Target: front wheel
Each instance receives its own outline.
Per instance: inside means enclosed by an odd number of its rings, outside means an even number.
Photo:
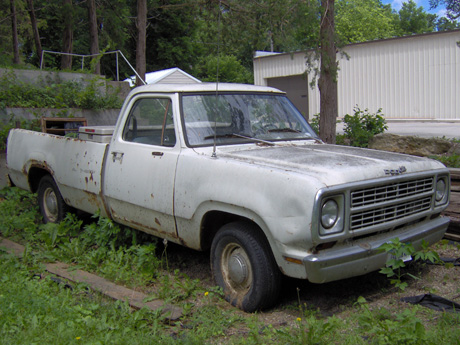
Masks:
[[[225,299],[233,305],[247,312],[251,312],[268,308],[276,302],[280,288],[281,275],[272,254],[268,242],[262,232],[255,225],[244,222],[234,222],[223,226],[216,235],[211,245],[211,267],[215,281],[224,291]]]
[[[38,202],[40,211],[43,217],[45,223],[58,223],[63,220],[66,214],[69,210],[69,206],[65,202],[62,197],[58,188],[53,178],[49,175],[45,175],[40,181],[38,189]]]

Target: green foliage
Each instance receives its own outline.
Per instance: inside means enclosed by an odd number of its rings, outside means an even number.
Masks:
[[[86,83],[71,81],[62,82],[59,78],[52,80],[41,80],[36,84],[23,82],[17,79],[14,73],[11,71],[4,74],[0,79],[0,108],[10,107],[27,108],[51,108],[60,109],[71,108],[94,109],[121,108],[121,102],[118,98],[117,91],[110,88],[105,89],[105,81],[101,79],[95,78]]]
[[[446,7],[447,17],[452,20],[456,19],[460,17],[460,1],[458,0],[430,0],[429,2],[431,7],[434,8],[440,5],[444,5]]]
[[[436,26],[437,15],[433,14],[426,13],[422,6],[417,7],[417,3],[412,0],[407,1],[409,2],[403,2],[402,7],[399,12],[399,19],[398,24],[399,30],[398,35],[401,36],[415,34],[419,34],[427,32],[433,32]]]
[[[144,284],[156,276],[162,261],[156,255],[156,243],[154,238],[130,229],[122,229],[107,218],[95,216],[97,221],[86,225],[73,214],[68,214],[60,224],[39,224],[40,217],[34,195],[16,188],[4,188],[2,194],[4,199],[0,203],[0,233],[4,236],[15,236],[28,241],[36,248],[40,249],[40,256],[49,260],[60,260],[66,262],[79,264],[110,279],[128,284]]]
[[[5,188],[0,191],[1,198],[0,203],[0,233],[4,236],[14,236],[19,230],[25,234],[37,231],[36,230],[39,217],[38,210],[35,199],[35,195],[15,187],[11,188]]]
[[[186,275],[182,273],[181,274],[179,270],[175,270],[172,275],[166,274],[159,278],[160,285],[157,293],[156,297],[160,299],[172,302],[178,302],[183,301],[189,298],[189,297],[196,296],[196,294],[203,291],[203,290],[199,288],[200,284],[200,280],[192,280]]]
[[[400,313],[394,315],[386,309],[381,309],[376,312],[371,311],[364,298],[360,297],[358,301],[360,308],[359,325],[366,333],[370,344],[405,344],[410,345],[423,344],[427,344],[427,336],[425,328],[421,320],[417,317],[415,309],[406,309]]]
[[[434,318],[416,306],[407,305],[404,309],[393,310],[382,307],[372,310],[363,297],[358,300],[357,310],[331,316],[326,316],[304,305],[287,324],[270,324],[265,314],[261,318],[258,314],[246,315],[222,303],[222,289],[213,287],[204,289],[199,280],[189,278],[178,270],[171,271],[162,269],[167,265],[160,260],[156,241],[152,241],[152,237],[129,229],[122,228],[105,218],[96,215],[93,222],[83,222],[70,213],[60,224],[40,224],[34,195],[15,188],[5,188],[0,193],[0,234],[28,243],[22,259],[13,258],[0,247],[0,337],[5,344],[33,344],[38,342],[49,344],[85,343],[92,344],[202,344],[206,343],[251,344],[383,344],[456,344],[460,338],[459,319],[456,314],[434,312]],[[167,301],[181,304],[185,314],[178,322],[166,321],[160,313],[145,309],[134,311],[125,303],[106,300],[96,293],[89,292],[84,284],[72,283],[68,284],[45,273],[40,263],[55,260],[65,261],[83,269],[136,288],[152,291],[150,299],[162,298]],[[392,253],[411,252],[415,260],[437,260],[437,256],[424,245],[420,251],[409,250],[395,241],[387,250]],[[429,327],[425,320],[430,319]]]
[[[234,56],[230,56],[224,55],[225,56],[207,58],[203,65],[198,73],[198,78],[207,82],[215,82],[217,79],[217,74],[219,82],[240,83],[253,83],[253,78],[252,73],[244,67],[241,64]]]
[[[403,282],[402,279],[404,276],[408,276],[418,280],[419,278],[407,272],[403,272],[402,268],[406,267],[405,262],[406,259],[414,262],[419,261],[424,262],[429,261],[433,263],[440,262],[439,255],[434,251],[428,249],[428,245],[424,240],[422,243],[422,249],[417,252],[411,243],[402,243],[397,237],[391,241],[382,245],[379,249],[389,254],[389,257],[385,267],[380,270],[380,273],[384,274],[390,279],[390,283],[394,285],[402,291],[408,286],[407,282]]]
[[[313,345],[320,345],[322,344],[327,345],[333,343],[339,329],[344,327],[344,322],[335,316],[330,317],[326,319],[322,319],[317,313],[306,311],[304,317],[305,318],[297,318],[297,327],[287,330],[280,330],[279,332],[281,343],[293,343]]]
[[[16,259],[0,253],[0,332],[3,344],[32,344],[36,343],[53,344],[71,344],[75,343],[108,344],[171,343],[166,332],[158,332],[165,328],[161,321],[161,317],[155,313],[145,310],[133,311],[123,302],[108,302],[95,295],[88,295],[84,286],[75,285],[70,289],[56,283],[49,277],[41,278],[41,272],[25,265]]]
[[[375,135],[384,132],[388,128],[385,120],[383,117],[382,109],[380,109],[375,113],[370,113],[368,109],[362,110],[356,106],[354,109],[354,115],[345,114],[343,121],[345,123],[344,132],[345,136],[350,142],[351,146],[362,147],[367,147],[370,139]]]
[[[335,19],[336,23],[336,31],[340,41],[344,44],[354,43],[387,38],[396,36],[396,28],[394,23],[395,19],[395,15],[392,10],[390,5],[383,5],[381,1],[377,0],[338,0],[335,7],[336,13]]]
[[[445,165],[446,167],[455,168],[460,168],[460,155],[455,153],[451,155],[442,155],[430,156],[429,158],[435,159],[439,161]]]
[[[315,113],[309,123],[312,128],[315,132],[315,133],[319,134],[319,119],[320,115],[318,112],[316,115]]]
[[[6,123],[0,123],[0,151],[6,150],[6,144],[8,135],[10,130],[17,127],[36,131],[40,131],[41,127],[40,122],[38,118],[31,120],[22,119],[20,120],[15,119],[13,115],[9,119]]]

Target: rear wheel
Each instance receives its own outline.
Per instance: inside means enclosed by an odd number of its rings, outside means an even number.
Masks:
[[[217,284],[223,288],[225,299],[233,305],[247,312],[252,312],[270,307],[275,303],[279,293],[281,275],[272,254],[268,242],[262,232],[254,224],[243,222],[235,222],[223,226],[216,235],[213,241],[211,249],[211,266],[214,278]]]
[[[64,201],[54,180],[50,175],[45,175],[40,181],[38,189],[38,202],[40,211],[43,217],[45,223],[58,223],[63,220],[67,212],[69,212],[70,208]]]

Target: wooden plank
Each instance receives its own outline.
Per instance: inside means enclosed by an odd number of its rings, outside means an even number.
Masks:
[[[82,282],[88,284],[91,289],[99,292],[115,300],[129,301],[128,302],[130,306],[136,309],[141,309],[142,307],[146,307],[152,310],[161,310],[166,317],[171,320],[178,320],[182,315],[182,309],[165,303],[163,300],[156,299],[152,301],[147,302],[143,302],[150,297],[143,293],[118,285],[96,275],[80,270],[73,270],[71,266],[57,262],[59,263],[46,264],[46,270],[51,273],[72,281],[75,282]]]
[[[83,282],[89,285],[92,290],[100,292],[106,296],[116,300],[128,301],[129,305],[136,309],[140,309],[144,307],[154,310],[160,310],[165,317],[170,320],[178,320],[182,315],[182,308],[177,307],[166,303],[163,300],[157,299],[151,301],[145,302],[150,297],[142,293],[113,283],[96,275],[80,270],[74,270],[70,265],[58,262],[56,263],[50,263],[45,265],[48,272],[64,278],[74,282]],[[6,239],[0,238],[0,248],[5,248],[7,252],[19,257],[23,255],[25,248],[21,245]]]
[[[451,180],[460,180],[460,169],[458,168],[449,168],[449,171],[451,176]]]
[[[451,240],[455,241],[460,242],[460,234],[448,233],[447,232],[444,236],[445,239]]]

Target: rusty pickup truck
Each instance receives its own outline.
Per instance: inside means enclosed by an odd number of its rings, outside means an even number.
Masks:
[[[149,85],[135,88],[125,100],[115,127],[82,127],[78,139],[18,129],[10,131],[6,158],[12,185],[37,193],[39,206],[45,222],[59,222],[71,208],[91,213],[99,212],[119,223],[197,250],[210,250],[211,268],[216,283],[223,288],[226,300],[248,312],[267,308],[276,303],[282,275],[322,283],[365,274],[385,266],[388,256],[378,248],[395,237],[420,249],[422,241],[433,243],[441,239],[448,226],[448,220],[440,215],[449,203],[450,173],[441,163],[423,158],[365,149],[325,144],[320,140],[304,118],[281,91],[272,88],[233,84],[191,84],[187,85]]]

